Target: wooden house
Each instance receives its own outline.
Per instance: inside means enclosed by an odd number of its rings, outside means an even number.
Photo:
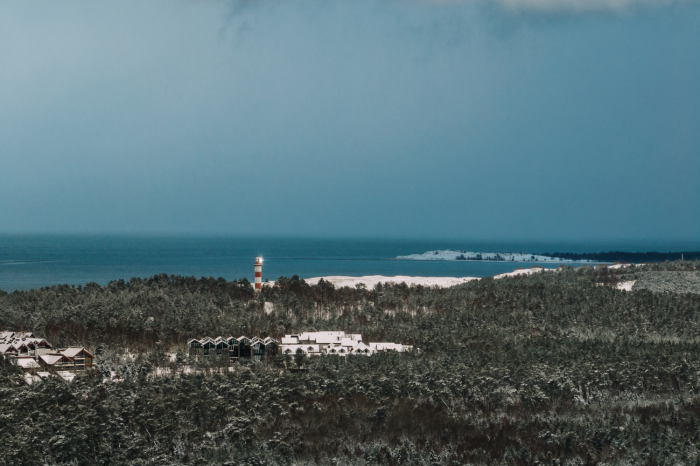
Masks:
[[[5,343],[7,344],[0,344],[0,353],[5,357],[17,357],[18,355],[18,349],[15,344],[9,343]]]
[[[239,340],[234,337],[230,336],[226,339],[227,343],[229,352],[229,360],[237,360],[239,357]]]
[[[69,367],[73,367],[73,360],[66,356],[62,354],[58,353],[51,353],[53,354],[40,355],[37,362],[43,367],[56,369]]]
[[[194,357],[198,357],[202,356],[203,352],[202,348],[202,344],[199,340],[195,339],[192,339],[188,341],[187,346],[188,344],[189,355],[193,356]]]
[[[74,368],[78,369],[82,368],[91,367],[93,364],[94,356],[90,353],[83,347],[70,347],[58,352],[71,359],[74,363]]]

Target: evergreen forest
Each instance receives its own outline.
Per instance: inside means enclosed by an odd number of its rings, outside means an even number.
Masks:
[[[0,329],[32,332],[50,341],[54,346],[83,345],[96,355],[96,367],[79,373],[71,383],[55,375],[28,384],[21,369],[0,358],[0,465],[446,465],[700,465],[700,294],[645,290],[619,291],[616,284],[667,272],[698,274],[700,261],[677,261],[616,268],[584,266],[498,279],[485,278],[447,289],[395,284],[336,289],[325,280],[312,287],[299,277],[281,278],[256,296],[249,281],[160,275],[77,287],[60,285],[24,292],[0,293]],[[193,361],[187,354],[186,341],[192,338],[239,335],[281,338],[284,334],[325,329],[362,334],[365,341],[386,341],[414,345],[413,353],[347,357],[276,356],[262,362]]]

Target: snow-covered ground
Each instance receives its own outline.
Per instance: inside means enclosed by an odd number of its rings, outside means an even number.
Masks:
[[[510,262],[534,262],[561,263],[584,262],[591,263],[594,261],[575,261],[567,259],[538,255],[517,253],[478,252],[455,250],[436,250],[426,252],[422,254],[415,254],[403,256],[397,256],[396,259],[405,260],[442,260],[446,261],[465,260],[509,261]]]
[[[326,277],[315,277],[304,280],[311,285],[316,285],[322,278],[327,281],[333,283],[336,288],[348,286],[349,287],[354,287],[361,282],[366,285],[368,289],[372,288],[378,283],[400,283],[404,282],[408,285],[436,286],[441,287],[449,287],[461,284],[479,278],[473,277],[422,277],[400,276],[386,277],[388,276],[365,276],[361,277],[339,276],[330,276]]]
[[[25,379],[27,383],[31,385],[35,382],[39,382],[43,378],[47,378],[52,374],[49,372],[41,371],[34,374],[28,373],[25,374]],[[61,377],[68,382],[71,382],[76,376],[75,372],[65,371],[56,371],[55,374]]]
[[[627,281],[625,282],[621,282],[616,285],[617,289],[627,291],[631,291],[635,281]]]

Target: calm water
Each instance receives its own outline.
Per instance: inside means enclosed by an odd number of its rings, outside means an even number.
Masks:
[[[595,252],[603,250],[678,250],[686,245],[640,244],[540,244],[495,243],[460,241],[406,241],[329,239],[146,237],[104,236],[14,236],[0,236],[0,291],[24,290],[57,284],[83,285],[88,282],[107,283],[112,280],[151,276],[160,273],[200,277],[204,276],[221,277],[230,280],[245,277],[253,282],[253,264],[256,254],[265,257],[263,279],[275,280],[279,276],[299,275],[304,278],[333,275],[361,276],[366,275],[453,276],[490,276],[530,265],[521,263],[397,261],[393,257],[439,249],[456,249],[505,252],[520,251],[533,253],[550,251]]]

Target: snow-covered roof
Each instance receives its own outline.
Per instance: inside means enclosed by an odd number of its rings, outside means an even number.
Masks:
[[[389,351],[393,350],[399,352],[406,352],[411,350],[413,346],[393,343],[377,342],[370,342],[369,347],[375,351]]]
[[[334,343],[339,341],[340,337],[339,335],[334,335],[324,334],[320,335],[308,334],[303,334],[308,338],[300,338],[300,340],[305,341],[313,341],[319,344],[323,344]]]
[[[320,344],[325,344],[339,342],[341,338],[345,336],[345,332],[341,331],[328,331],[324,332],[305,332],[298,335],[299,342],[314,342]],[[294,335],[286,335],[286,337],[291,337]]]
[[[65,359],[66,362],[72,362],[71,359],[62,354],[49,354],[45,355],[42,355],[38,357],[48,365],[53,365],[60,361]]]
[[[296,354],[297,349],[301,349],[305,353],[309,354],[316,353],[320,353],[319,345],[303,344],[298,345],[291,345],[285,346],[283,350],[283,354]]]
[[[93,356],[83,347],[69,347],[59,352],[62,354],[72,359],[73,358],[78,355],[81,351],[85,351],[86,355],[92,358]]]
[[[40,367],[40,366],[33,358],[29,357],[19,357],[16,361],[18,366],[19,366],[25,369],[35,369]]]
[[[12,350],[17,351],[17,349],[14,344],[10,344],[0,344],[0,353],[4,353],[8,352]]]
[[[363,353],[368,352],[372,352],[372,349],[368,346],[362,342],[359,342],[357,345],[352,348],[352,352],[354,353],[361,352]]]

